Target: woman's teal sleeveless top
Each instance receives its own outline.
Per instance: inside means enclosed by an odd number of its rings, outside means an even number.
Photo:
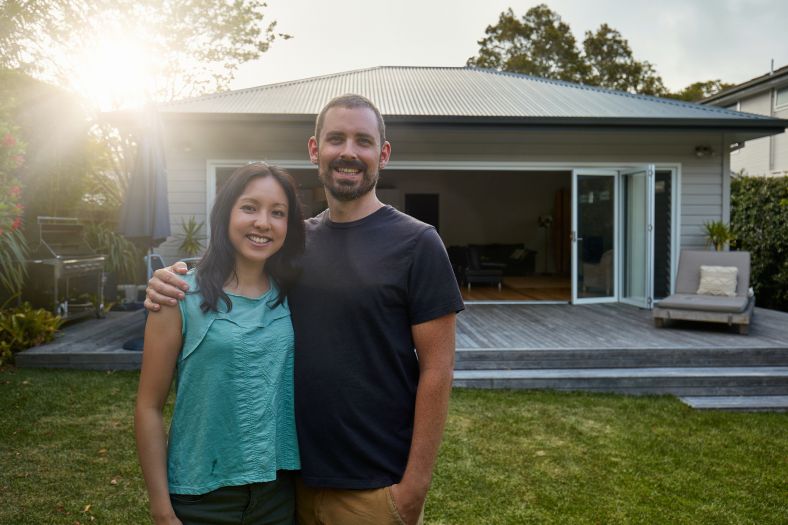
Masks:
[[[229,314],[223,301],[218,302],[219,312],[203,313],[200,308],[202,297],[198,290],[194,271],[184,277],[192,291],[180,303],[182,319],[183,346],[178,358],[176,397],[168,444],[168,479],[170,492],[178,494],[201,494],[223,487],[276,480],[277,470],[296,470],[300,468],[294,416],[293,387],[294,336],[287,302],[272,308],[279,290],[272,284],[269,291],[259,298],[250,298],[228,293],[233,306]]]

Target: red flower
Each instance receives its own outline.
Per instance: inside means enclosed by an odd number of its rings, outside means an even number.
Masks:
[[[22,223],[22,219],[21,217],[17,217],[13,222],[11,226],[11,231],[14,231],[21,227]]]
[[[10,133],[6,133],[2,140],[3,145],[8,147],[12,147],[16,145],[18,143],[17,142],[14,136]]]
[[[20,197],[21,193],[21,187],[17,185],[10,187],[9,193],[11,196],[16,198]]]

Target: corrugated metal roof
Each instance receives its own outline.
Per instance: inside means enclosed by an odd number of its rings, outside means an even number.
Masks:
[[[399,67],[388,66],[358,70],[210,95],[169,103],[159,107],[164,113],[291,115],[316,115],[325,103],[333,97],[345,93],[357,93],[370,98],[386,116],[425,117],[525,118],[636,119],[691,119],[737,121],[769,120],[773,123],[775,119],[712,107],[524,75],[477,68],[425,67]]]

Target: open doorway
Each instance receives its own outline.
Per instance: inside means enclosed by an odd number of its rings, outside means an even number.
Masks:
[[[439,233],[445,244],[466,301],[519,302],[544,301],[570,302],[571,298],[570,264],[571,256],[569,236],[571,224],[571,170],[539,171],[423,171],[385,170],[381,175],[377,196],[383,201],[440,228]]]
[[[614,168],[578,170],[548,168],[537,170],[444,170],[388,169],[382,172],[377,194],[380,200],[436,226],[448,250],[466,301],[501,302],[572,302],[572,206],[573,172],[610,172],[606,180],[587,176],[579,189],[577,206],[589,212],[590,221],[580,221],[584,229],[582,238],[589,237],[578,260],[584,264],[578,274],[584,298],[622,300],[619,286],[635,273],[621,270],[600,272],[602,278],[592,283],[593,264],[604,268],[603,259],[611,248],[605,244],[605,238],[618,238],[618,234],[604,235],[595,230],[611,222],[593,218],[593,211],[603,206],[608,211],[617,194],[634,195],[640,171],[636,168]],[[674,230],[677,219],[675,188],[678,184],[678,168],[653,168],[653,256],[645,274],[651,281],[646,281],[656,299],[669,295],[672,288],[672,275],[676,263]],[[290,169],[298,183],[305,217],[314,216],[326,208],[324,192],[312,169]],[[635,247],[627,233],[637,225],[630,217],[638,208],[627,206],[635,200],[621,199],[622,209],[614,208],[615,222],[623,219],[621,246]],[[212,203],[217,187],[240,163],[227,163],[208,171],[208,207]],[[628,181],[633,182],[628,186],[595,187],[608,179]],[[632,261],[612,248],[614,265]],[[492,274],[468,276],[469,269],[493,270]],[[603,242],[593,242],[601,236]]]

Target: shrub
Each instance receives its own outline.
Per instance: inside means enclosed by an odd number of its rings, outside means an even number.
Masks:
[[[142,257],[133,243],[103,223],[89,223],[85,229],[85,239],[92,249],[106,256],[105,267],[106,271],[113,272],[121,279],[134,282],[140,266]]]
[[[54,337],[63,322],[61,318],[44,309],[33,309],[30,304],[24,303],[21,307],[0,309],[0,365],[6,362],[13,362],[14,353],[51,341]]]
[[[732,179],[731,190],[731,226],[736,239],[736,249],[750,251],[752,260],[751,282],[756,294],[757,303],[764,307],[788,311],[788,177],[765,178],[761,177],[737,176]]]
[[[26,241],[21,231],[23,206],[21,202],[22,188],[16,174],[25,161],[24,155],[26,146],[19,138],[20,130],[12,120],[9,100],[0,99],[0,285],[12,295],[19,293],[22,288],[26,274],[26,260],[28,249]]]

